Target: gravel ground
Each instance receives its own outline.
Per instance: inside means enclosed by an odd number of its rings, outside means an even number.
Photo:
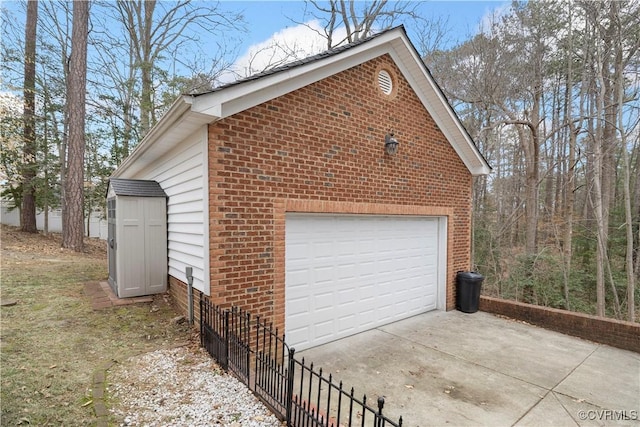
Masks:
[[[111,418],[117,420],[119,426],[165,426],[170,427],[187,426],[191,427],[219,425],[233,427],[281,426],[282,425],[250,391],[247,387],[231,375],[223,372],[203,349],[184,346],[166,350],[160,350],[130,359],[124,363],[113,366],[107,373],[108,386],[107,390],[111,407]]]

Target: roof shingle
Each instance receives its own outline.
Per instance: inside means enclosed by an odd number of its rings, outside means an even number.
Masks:
[[[111,178],[109,182],[111,187],[116,195],[121,196],[152,197],[168,197],[161,187],[158,182],[149,180],[119,179],[115,179]]]

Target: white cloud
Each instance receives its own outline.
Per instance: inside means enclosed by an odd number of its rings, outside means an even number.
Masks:
[[[484,33],[489,36],[493,30],[493,24],[499,22],[505,16],[509,15],[512,10],[512,6],[510,2],[506,2],[491,8],[486,8],[484,15],[480,19],[477,27],[476,34]]]
[[[243,78],[275,67],[319,53],[327,49],[327,40],[323,36],[323,29],[318,20],[313,20],[306,23],[283,29],[275,33],[268,39],[250,46],[244,55],[239,58],[232,67],[233,71],[225,73],[220,79],[221,83],[229,83],[239,78]],[[344,30],[342,29],[336,38],[344,37]]]

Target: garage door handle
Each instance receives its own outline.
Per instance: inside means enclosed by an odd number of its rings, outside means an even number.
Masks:
[[[110,239],[109,240],[109,245],[113,250],[114,246],[114,239],[112,238]]]

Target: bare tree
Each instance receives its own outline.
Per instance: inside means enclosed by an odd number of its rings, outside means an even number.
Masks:
[[[479,143],[495,168],[486,182],[479,181],[475,192],[477,223],[487,243],[478,240],[482,261],[493,272],[500,293],[502,279],[511,287],[505,291],[518,298],[529,297],[522,289],[532,288],[532,302],[577,309],[584,309],[587,298],[598,299],[593,311],[602,315],[609,311],[620,317],[622,279],[614,268],[621,265],[621,247],[632,253],[634,266],[626,259],[626,294],[627,312],[636,292],[628,273],[638,274],[638,247],[629,242],[640,239],[634,228],[640,199],[632,187],[639,188],[637,148],[630,151],[621,134],[636,135],[631,127],[637,84],[637,50],[638,6],[632,1],[577,2],[570,9],[560,2],[514,3],[510,10],[473,38],[446,52],[436,52],[430,57],[431,67],[472,135],[478,135]],[[503,248],[512,250],[506,264],[499,262]],[[627,185],[630,201],[623,204],[622,196]],[[539,273],[555,275],[552,280],[541,280]],[[631,219],[621,217],[624,211],[632,211]],[[626,242],[625,246],[612,244],[614,239]],[[624,178],[625,168],[630,176],[627,184]],[[626,169],[625,153],[631,155]],[[627,128],[619,121],[624,116]]]
[[[566,160],[564,183],[564,204],[563,215],[565,224],[562,237],[563,261],[563,292],[566,308],[570,310],[570,274],[572,265],[573,247],[573,233],[575,202],[576,155],[577,139],[581,129],[574,121],[572,96],[573,84],[573,61],[569,60],[567,64],[564,103],[564,119],[568,129],[568,156]],[[571,55],[573,51],[573,16],[570,8],[568,12],[568,31],[566,47],[566,54]],[[579,105],[581,117],[585,116],[583,112],[586,85],[581,86]]]
[[[130,52],[134,60],[134,66],[140,77],[139,118],[141,134],[145,133],[157,121],[156,111],[157,101],[155,97],[154,74],[159,61],[166,52],[178,49],[189,41],[198,41],[198,33],[212,35],[222,31],[237,30],[242,19],[240,15],[222,12],[215,3],[181,0],[173,2],[158,2],[154,0],[137,0],[131,1],[119,0],[114,6],[116,17],[123,25]]]
[[[421,18],[417,19],[416,25],[417,37],[417,47],[421,55],[427,64],[428,66],[430,56],[437,52],[443,51],[444,47],[450,40],[449,36],[451,32],[447,18],[439,17],[432,17],[429,19]]]
[[[325,38],[327,49],[346,43],[355,42],[371,35],[375,32],[390,28],[406,18],[416,19],[419,15],[416,11],[418,4],[414,2],[388,2],[388,0],[359,1],[351,0],[331,0],[327,2],[322,2],[314,0],[308,0],[305,15],[319,20],[322,24],[323,28],[319,30],[305,23],[297,22],[299,24],[305,25]]]
[[[623,18],[617,7],[612,8],[611,15],[614,28],[613,45],[616,52],[614,70],[617,89],[616,98],[619,136],[622,156],[623,177],[622,181],[624,204],[625,221],[624,225],[626,240],[625,266],[627,282],[627,319],[631,322],[635,321],[635,288],[634,253],[633,216],[631,193],[631,168],[627,143],[628,135],[637,130],[640,121],[636,112],[635,117],[635,123],[626,130],[623,108],[625,104],[625,87],[623,83],[625,79],[624,72],[628,62],[633,58],[640,49],[640,41],[636,40],[633,44],[626,46],[626,55],[624,55],[624,29]],[[638,90],[631,96],[637,100]],[[632,118],[635,114],[629,114]]]
[[[86,1],[75,1],[73,5],[73,16],[72,43],[69,65],[69,73],[67,93],[67,105],[69,128],[68,150],[69,154],[65,196],[66,201],[63,212],[64,222],[62,241],[62,246],[77,251],[83,251],[84,209],[84,163],[85,141],[85,111],[87,64],[87,52],[89,9],[90,3]]]
[[[67,150],[68,124],[65,99],[69,69],[69,55],[71,40],[71,3],[59,0],[42,3],[40,16],[41,28],[39,32],[40,54],[41,59],[37,78],[42,90],[43,109],[41,119],[44,123],[44,140],[42,146],[44,159],[48,162],[49,140],[54,143],[57,155],[57,176],[54,176],[50,167],[44,166],[45,182],[56,181],[59,192],[58,198],[60,207],[64,210]],[[45,225],[48,218],[47,209],[45,205]]]
[[[22,205],[21,214],[22,230],[26,232],[37,233],[36,221],[36,206],[34,181],[37,171],[36,153],[37,149],[36,144],[35,94],[36,74],[36,45],[38,10],[38,0],[29,0],[27,4],[27,15],[25,33],[24,85],[24,137],[22,179]]]

